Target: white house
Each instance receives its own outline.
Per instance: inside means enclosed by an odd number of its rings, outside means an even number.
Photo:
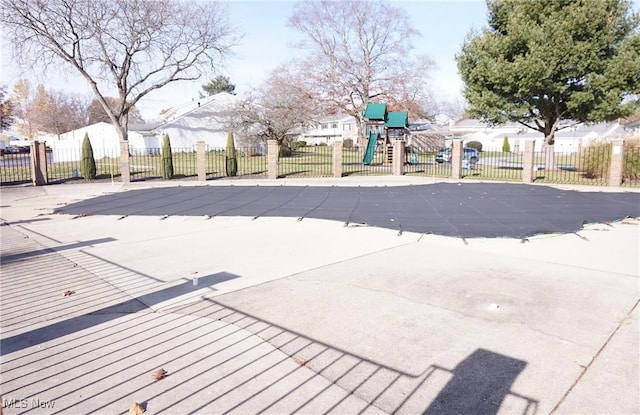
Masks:
[[[335,115],[321,118],[311,127],[301,133],[299,139],[306,141],[308,145],[329,144],[329,145],[339,141],[342,142],[346,139],[352,139],[354,144],[357,143],[357,124],[355,118],[347,115]]]
[[[228,93],[220,93],[200,100],[178,106],[166,112],[163,119],[153,124],[130,124],[128,132],[129,145],[131,154],[156,154],[161,147],[164,134],[169,134],[173,152],[186,152],[195,151],[197,141],[204,141],[209,147],[218,148],[225,148],[228,131],[225,127],[225,123],[230,116],[233,107],[240,99]],[[114,126],[103,121],[95,124],[62,134],[58,137],[50,135],[37,138],[51,148],[54,161],[74,161],[80,159],[82,141],[87,133],[91,142],[95,159],[120,156],[120,139]]]
[[[233,109],[241,99],[226,92],[222,92],[193,102],[176,107],[165,114],[165,121],[154,128],[161,146],[163,134],[169,134],[172,150],[179,151],[193,151],[197,142],[202,141],[211,148],[222,148],[226,147],[227,136],[229,131],[226,125],[228,121],[233,115]]]
[[[543,134],[516,123],[507,123],[503,125],[489,126],[477,120],[466,119],[450,125],[449,131],[462,139],[465,144],[471,141],[480,141],[485,151],[501,151],[505,136],[507,137],[512,152],[523,152],[525,140],[535,140],[535,151],[541,151],[544,140]],[[555,152],[564,153],[573,153],[595,141],[620,137],[628,134],[620,123],[616,122],[588,124],[581,123],[576,125],[567,124],[555,134]]]

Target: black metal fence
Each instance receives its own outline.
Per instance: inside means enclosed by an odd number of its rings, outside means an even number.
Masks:
[[[555,153],[548,155],[541,150],[533,154],[533,181],[540,183],[554,183],[588,185],[608,185],[613,147],[611,143],[604,142],[591,144],[571,153]],[[277,177],[332,177],[334,173],[334,147],[321,145],[280,150],[277,165]],[[465,179],[512,181],[523,181],[524,152],[504,152],[500,149],[484,149],[477,160],[468,160],[463,155],[462,174]],[[392,174],[392,149],[379,147],[369,164],[363,163],[364,149],[359,147],[342,147],[341,168],[343,176],[362,175],[375,176]],[[450,161],[436,160],[437,148],[426,148],[418,149],[409,147],[404,156],[404,175],[440,178],[452,177],[452,167]],[[81,169],[81,149],[69,149],[57,148],[46,152],[48,181],[52,183],[83,179]],[[129,164],[132,181],[156,179],[163,178],[161,148],[132,149],[130,151]],[[29,153],[13,154],[3,154],[0,158],[0,182],[4,185],[32,182],[32,162]],[[238,147],[236,151],[238,178],[260,178],[268,176],[268,162],[266,152],[264,147]],[[626,140],[623,152],[622,187],[640,187],[640,140]],[[198,155],[194,148],[174,148],[172,152],[174,172],[174,177],[195,180],[198,175]],[[97,179],[113,179],[121,175],[119,148],[93,150],[96,156]],[[225,148],[205,148],[204,160],[207,179],[227,177]]]
[[[640,187],[640,139],[635,141],[629,141],[625,143],[624,150],[623,173],[623,178],[622,187]]]
[[[522,181],[523,175],[523,153],[518,153],[504,152],[500,149],[483,149],[477,160],[473,160],[473,154],[465,153],[462,160],[463,177],[471,179],[486,180],[515,181]]]
[[[282,178],[287,177],[330,177],[333,173],[333,146],[322,145],[324,146],[307,146],[295,148],[290,148],[285,146],[281,146],[279,151],[277,176]]]
[[[30,155],[29,153],[3,153],[0,157],[0,184],[5,185],[14,185],[32,182],[32,167]]]
[[[81,149],[65,148],[57,148],[52,150],[48,149],[46,153],[47,157],[47,175],[49,183],[57,183],[83,179],[81,167]],[[120,175],[119,156],[116,149],[100,149],[100,157],[95,157],[96,167],[96,179],[112,179]]]
[[[138,181],[163,178],[163,161],[161,148],[150,148],[140,149],[132,148],[130,151],[130,158],[129,160],[131,181]],[[172,148],[173,177],[177,179],[192,178],[197,178],[197,152],[192,148]]]
[[[406,175],[433,177],[443,178],[446,177],[451,177],[452,173],[451,163],[445,162],[440,162],[436,161],[436,155],[441,148],[415,149],[409,146],[406,151],[405,164],[404,170]]]
[[[267,177],[267,157],[264,151],[260,148],[253,146],[241,146],[236,148],[237,172],[235,177],[242,178],[254,178]],[[226,169],[226,148],[207,147],[206,152],[206,177],[209,179],[228,177]]]
[[[608,184],[608,179],[611,156],[611,144],[608,143],[603,145],[594,145],[581,148],[579,151],[571,153],[559,153],[547,154],[543,151],[535,153],[534,160],[534,181],[540,183],[563,183],[570,184],[599,185],[603,186]]]

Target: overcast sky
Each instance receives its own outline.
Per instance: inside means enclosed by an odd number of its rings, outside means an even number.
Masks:
[[[239,1],[235,0],[228,3],[228,11],[233,22],[245,36],[236,51],[236,56],[228,61],[223,74],[229,77],[240,94],[253,87],[258,86],[272,69],[290,60],[298,52],[289,46],[296,33],[286,25],[292,13],[294,1]],[[462,84],[459,78],[454,58],[467,34],[472,28],[479,29],[486,25],[487,12],[484,0],[417,0],[413,1],[391,0],[392,4],[407,11],[415,28],[422,34],[414,43],[415,53],[428,55],[438,66],[432,74],[433,87],[443,98],[452,98],[460,95]],[[91,94],[83,79],[49,72],[45,75],[18,70],[10,61],[7,48],[3,46],[0,84],[12,86],[17,79],[28,78],[35,84],[42,83],[49,89]],[[162,109],[197,99],[201,86],[207,79],[195,82],[180,82],[166,87],[151,94],[138,105],[145,119],[154,119]]]

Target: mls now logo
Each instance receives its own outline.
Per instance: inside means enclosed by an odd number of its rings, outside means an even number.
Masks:
[[[0,398],[2,405],[0,407],[10,409],[23,409],[32,408],[51,409],[55,406],[55,401],[46,401],[35,398],[31,400],[26,399],[4,398]]]
[[[29,408],[29,401],[26,399],[4,398],[2,398],[2,408],[9,408],[16,409]]]

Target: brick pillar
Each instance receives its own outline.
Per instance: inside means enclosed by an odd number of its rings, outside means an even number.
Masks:
[[[196,151],[197,173],[198,181],[206,181],[207,170],[206,167],[206,146],[204,141],[198,141],[196,144]]]
[[[267,140],[267,157],[268,179],[277,179],[278,173],[278,160],[279,146],[277,140]]]
[[[393,143],[393,149],[392,170],[392,174],[400,176],[404,174],[404,167],[406,154],[405,153],[405,140],[394,140]]]
[[[624,139],[611,139],[612,145],[611,158],[610,163],[609,178],[608,182],[609,186],[613,186],[618,187],[622,184],[622,180],[624,163]]]
[[[129,141],[120,141],[120,159],[121,181],[123,183],[130,183],[131,179],[130,170],[129,147]]]
[[[32,170],[32,181],[35,186],[39,186],[48,184],[47,164],[46,155],[46,146],[44,142],[33,141],[31,144],[30,159]]]
[[[332,157],[333,165],[333,177],[339,178],[342,177],[342,162],[343,142],[339,141],[333,144],[333,153]]]
[[[534,149],[535,147],[535,140],[525,140],[525,145],[523,157],[523,176],[522,178],[524,183],[532,183],[534,180],[534,175],[535,153]]]
[[[452,143],[451,165],[452,165],[452,179],[458,179],[462,178],[462,161],[463,145],[462,141],[458,139],[454,139]]]

